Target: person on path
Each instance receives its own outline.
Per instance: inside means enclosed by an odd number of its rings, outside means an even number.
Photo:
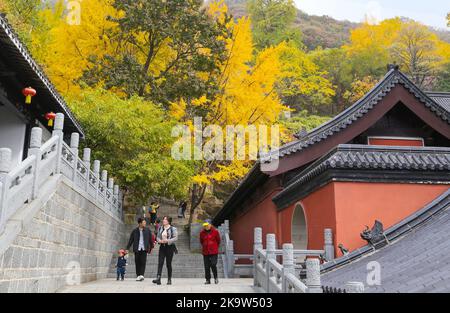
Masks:
[[[187,202],[183,200],[182,200],[179,205],[178,212],[178,218],[185,218],[185,214],[187,207]]]
[[[153,248],[154,244],[152,238],[152,234],[150,229],[146,227],[146,221],[142,218],[138,218],[138,227],[132,231],[127,246],[126,250],[126,254],[132,245],[135,259],[136,273],[137,276],[136,281],[143,281],[144,278],[147,256]]]
[[[116,266],[117,270],[117,279],[116,279],[118,282],[120,277],[122,281],[124,281],[127,263],[126,253],[124,249],[120,249],[118,252],[118,257]]]
[[[200,242],[202,246],[202,252],[204,260],[205,276],[206,280],[205,284],[211,284],[211,271],[213,272],[214,280],[215,284],[218,284],[217,263],[218,259],[219,247],[221,240],[219,232],[211,223],[208,219],[203,224],[203,229],[200,233]]]
[[[151,219],[151,224],[154,225],[156,221],[157,217],[157,212],[159,209],[159,204],[155,202],[152,202],[149,208],[149,211]]]
[[[158,285],[162,284],[161,283],[161,278],[162,270],[165,260],[166,264],[168,276],[167,285],[172,285],[171,277],[172,279],[172,263],[173,255],[178,252],[175,243],[177,241],[178,237],[177,229],[171,225],[172,221],[172,217],[164,216],[162,220],[162,224],[159,228],[157,234],[157,243],[160,245],[158,259],[158,265],[157,278],[152,282]]]

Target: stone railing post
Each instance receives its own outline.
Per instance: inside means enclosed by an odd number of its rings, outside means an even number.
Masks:
[[[306,262],[306,269],[307,273],[306,284],[308,288],[308,292],[311,293],[322,293],[321,283],[320,270],[320,264],[319,260],[314,258],[315,259],[307,259]]]
[[[113,191],[114,179],[112,178],[108,178],[107,184],[107,188],[110,196],[111,198],[109,200],[109,209],[111,212],[113,205]]]
[[[325,259],[328,261],[332,261],[334,258],[334,253],[333,236],[332,229],[324,229],[324,243]]]
[[[229,274],[229,278],[234,278],[234,265],[235,261],[234,256],[234,242],[233,240],[229,240],[226,248],[227,250],[227,254],[226,252],[227,258],[227,262]]]
[[[119,217],[119,204],[118,200],[119,192],[119,186],[115,184],[113,187],[113,199],[115,202],[114,206],[115,212]]]
[[[93,165],[93,174],[95,178],[95,199],[96,201],[98,198],[99,187],[100,173],[100,161],[98,160],[94,160]]]
[[[263,248],[262,239],[262,228],[258,227],[257,227],[255,228],[254,229],[254,237],[253,258],[253,272],[254,282],[254,286],[258,286],[257,277],[257,264],[256,251],[257,249],[261,249]]]
[[[79,149],[79,134],[74,132],[74,133],[71,134],[70,144],[70,148],[74,156],[74,165],[72,177],[72,181],[75,182],[76,182],[77,172],[78,167]]]
[[[55,173],[58,174],[61,172],[61,164],[62,152],[63,136],[64,118],[64,114],[60,113],[57,113],[55,118],[53,131],[52,134],[53,137],[57,136],[59,137],[57,147],[57,153]]]
[[[275,234],[267,234],[266,237],[266,257],[267,255],[266,262],[266,283],[267,289],[265,291],[270,292],[270,268],[269,260],[274,259],[276,259],[275,251],[276,249],[276,238]]]
[[[288,274],[292,274],[295,276],[294,258],[294,254],[293,250],[294,250],[293,244],[287,243],[288,244],[283,244],[283,267],[282,288],[282,292],[284,293],[288,292],[287,288],[287,284],[286,275]]]
[[[7,201],[8,195],[7,193],[9,189],[9,183],[10,183],[8,174],[11,169],[11,163],[12,153],[11,149],[7,148],[0,148],[0,179],[1,185],[0,183],[1,188],[0,193],[0,232],[2,234],[5,223],[5,211],[7,207]]]
[[[108,172],[106,170],[102,170],[101,175],[102,188],[103,188],[102,192],[104,201],[103,204],[104,206],[106,203],[106,198],[107,180]]]
[[[347,293],[364,293],[364,284],[361,282],[347,282],[345,285],[346,294]]]
[[[83,162],[86,168],[86,174],[85,172],[86,181],[86,185],[85,187],[87,192],[88,192],[90,183],[90,177],[91,159],[91,149],[89,148],[84,148],[83,151]]]
[[[38,176],[40,164],[41,157],[42,151],[41,153],[42,139],[42,129],[39,127],[33,127],[31,133],[30,140],[30,144],[28,152],[28,156],[34,155],[35,159],[33,172],[32,189],[32,200],[36,199],[38,195]]]

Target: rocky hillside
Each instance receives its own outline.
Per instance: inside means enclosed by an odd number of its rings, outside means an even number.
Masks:
[[[304,43],[309,50],[312,50],[319,46],[326,48],[334,48],[342,46],[348,39],[351,30],[359,26],[359,24],[347,21],[339,21],[327,16],[321,16],[309,15],[299,9],[298,11],[296,23],[303,33],[303,39]],[[236,19],[247,14],[246,9],[246,0],[225,0],[231,12]],[[450,32],[443,30],[432,30],[443,40],[450,42]]]

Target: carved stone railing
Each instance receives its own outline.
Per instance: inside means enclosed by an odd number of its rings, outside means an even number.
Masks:
[[[222,254],[224,262],[224,273],[226,278],[233,278],[237,268],[245,268],[253,273],[254,286],[259,287],[262,291],[272,293],[322,293],[323,289],[321,285],[320,266],[321,261],[325,262],[334,259],[334,249],[331,229],[325,229],[324,234],[324,250],[294,250],[292,243],[287,243],[283,244],[282,249],[276,249],[276,236],[273,234],[266,234],[266,249],[263,248],[262,237],[262,228],[258,227],[254,229],[254,237],[253,254],[234,254],[233,242],[230,238],[229,221],[227,220],[223,224],[218,227],[222,239],[220,250]],[[349,282],[346,286],[346,292],[364,292],[364,284],[357,282]],[[305,268],[301,265],[295,263],[297,257],[305,257],[306,279],[302,281],[296,270]],[[236,264],[237,261],[242,259],[250,260],[252,263],[244,264]],[[282,263],[278,262],[279,257],[282,257]]]
[[[118,186],[114,184],[113,178],[108,179],[106,170],[102,172],[100,177],[100,161],[95,160],[91,171],[90,155],[92,151],[88,148],[83,149],[83,158],[78,157],[79,134],[75,133],[71,135],[70,147],[63,140],[63,129],[64,115],[59,112],[56,116],[52,137],[42,145],[42,129],[38,127],[32,128],[28,157],[17,166],[11,169],[11,150],[7,148],[0,148],[0,233],[2,233],[6,223],[17,210],[38,197],[40,189],[52,175],[61,174],[71,180],[77,188],[85,192],[86,197],[95,203],[101,208],[122,219],[122,211],[121,194]]]
[[[242,274],[249,275],[253,273],[254,277],[253,261],[255,252],[252,254],[236,254],[234,251],[234,242],[230,238],[229,221],[225,220],[218,228],[222,239],[220,250],[222,254],[224,266],[224,273],[225,277],[235,277],[236,272],[240,272]],[[293,250],[294,257],[296,260],[302,257],[317,257],[326,262],[334,259],[334,249],[332,231],[331,229],[324,229],[324,250]],[[275,249],[273,253],[276,256],[283,256],[283,250]],[[301,269],[305,266],[301,266],[297,260],[294,264],[294,269]],[[259,243],[255,243],[254,245],[262,248],[262,241]],[[245,263],[238,263],[239,260],[243,260],[248,261]]]

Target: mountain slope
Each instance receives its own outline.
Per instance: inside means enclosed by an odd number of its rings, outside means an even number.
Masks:
[[[336,48],[341,46],[348,41],[351,30],[357,28],[361,24],[348,21],[340,21],[328,16],[320,16],[310,15],[298,9],[297,18],[295,24],[300,28],[303,34],[303,41],[308,50],[312,50],[320,46],[323,48]],[[231,13],[235,18],[239,18],[247,14],[246,7],[246,0],[225,0]],[[450,32],[445,30],[437,30],[430,27],[432,31],[436,33],[441,39],[447,42],[450,42]]]

